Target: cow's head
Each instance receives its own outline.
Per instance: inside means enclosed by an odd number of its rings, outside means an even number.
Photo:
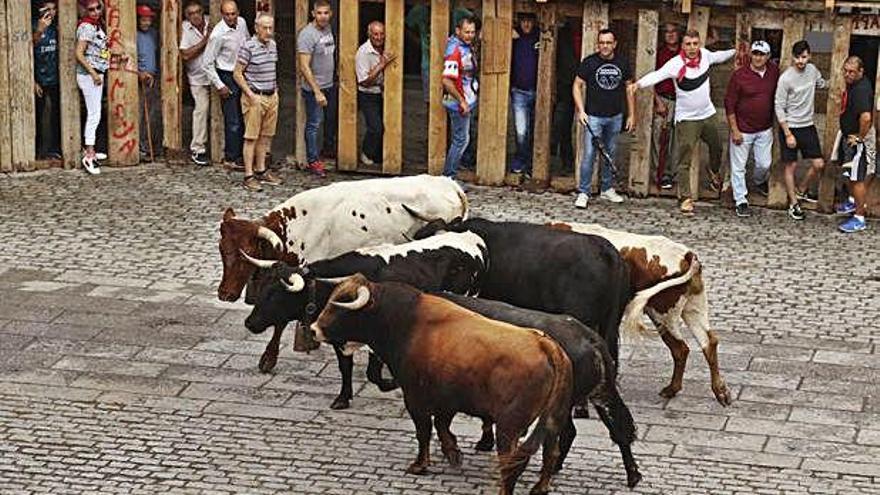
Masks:
[[[265,281],[254,300],[254,305],[250,314],[245,321],[245,326],[253,333],[260,333],[264,331],[270,326],[279,326],[284,325],[294,320],[303,320],[306,315],[308,305],[315,296],[314,288],[309,286],[315,282],[308,279],[308,268],[291,266],[285,262],[255,259],[247,255],[242,256],[260,269]],[[312,310],[313,314],[317,312],[316,308]]]
[[[233,210],[229,207],[225,212],[220,227],[221,235],[219,245],[223,266],[223,274],[221,282],[218,288],[218,298],[223,301],[233,302],[238,299],[245,285],[254,273],[255,267],[242,256],[242,252],[256,258],[278,258],[283,252],[283,245],[281,240],[275,232],[257,222],[236,218]]]
[[[375,331],[365,320],[377,303],[378,292],[375,284],[371,283],[366,277],[359,273],[345,279],[333,290],[326,305],[321,312],[311,328],[319,342],[326,342],[351,348],[357,343],[371,343],[376,336]]]

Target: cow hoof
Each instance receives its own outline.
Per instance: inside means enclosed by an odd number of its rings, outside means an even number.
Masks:
[[[576,419],[580,419],[589,418],[589,408],[586,406],[574,406],[572,416]]]
[[[330,408],[334,410],[348,409],[350,406],[350,400],[342,397],[338,397],[331,403]]]
[[[462,453],[458,448],[453,449],[444,452],[444,455],[449,464],[454,467],[460,467],[462,464]]]
[[[681,387],[674,387],[673,385],[669,385],[662,389],[659,394],[661,396],[668,399],[674,398],[677,394],[680,391]]]
[[[726,407],[732,404],[732,400],[730,392],[726,385],[721,384],[723,385],[717,389],[713,389],[716,399],[722,406]]]
[[[387,392],[397,389],[398,385],[396,381],[392,379],[383,379],[377,381],[376,384],[379,390],[383,392]]]
[[[491,452],[494,448],[494,438],[490,437],[482,437],[475,446],[475,450],[481,452]]]
[[[263,354],[260,359],[258,366],[261,373],[269,373],[273,371],[277,363],[277,356],[272,356],[267,354]]]
[[[550,493],[550,490],[542,484],[539,484],[535,486],[529,491],[530,495],[545,495]]]
[[[633,472],[627,472],[627,485],[629,488],[633,488],[642,480],[642,476],[638,470],[633,470]]]
[[[413,462],[406,470],[406,474],[421,475],[428,474],[428,468],[427,464],[421,464],[417,462]]]

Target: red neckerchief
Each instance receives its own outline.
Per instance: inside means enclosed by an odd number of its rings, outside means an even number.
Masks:
[[[102,23],[100,19],[95,19],[87,15],[81,18],[80,19],[77,25],[77,29],[81,24],[91,24],[98,28],[102,28]]]
[[[701,58],[701,51],[698,51],[697,56],[693,59],[689,59],[685,54],[684,50],[680,50],[679,54],[682,59],[684,63],[678,73],[677,80],[680,82],[684,78],[687,68],[697,68],[700,66]]]

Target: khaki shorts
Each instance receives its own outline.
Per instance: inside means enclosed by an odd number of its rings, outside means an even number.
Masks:
[[[278,110],[278,91],[276,91],[272,96],[258,95],[259,99],[259,104],[252,103],[250,98],[243,94],[241,100],[244,124],[245,126],[244,138],[250,140],[258,139],[260,137],[271,137],[275,135],[277,122]]]

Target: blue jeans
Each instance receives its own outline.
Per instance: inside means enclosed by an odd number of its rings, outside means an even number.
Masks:
[[[510,166],[513,171],[523,171],[531,174],[532,165],[534,113],[536,92],[511,88],[511,104],[514,117],[516,150]]]
[[[599,153],[593,144],[593,133],[599,139],[610,158],[613,162],[615,156],[616,140],[620,132],[623,120],[623,113],[610,117],[604,117],[588,115],[588,121],[592,134],[588,129],[584,129],[583,136],[583,151],[580,164],[580,179],[578,191],[590,195],[594,161]],[[614,178],[612,169],[608,164],[601,168],[601,191],[603,192],[613,187]]]
[[[473,111],[464,116],[458,108],[454,109],[445,108],[450,119],[451,129],[450,146],[448,150],[442,175],[453,178],[456,176],[458,167],[470,140],[470,129],[472,121]]]
[[[323,123],[323,150],[331,150],[335,149],[336,123],[334,108],[336,91],[335,86],[321,89],[327,100],[327,106],[323,107],[318,104],[313,91],[301,89],[305,104],[306,114],[306,120],[304,132],[305,136],[306,152],[307,163],[312,163],[319,160],[319,154],[321,150],[318,143],[318,133]]]
[[[233,78],[232,72],[217,69],[217,72],[221,80],[231,93],[228,97],[222,100],[222,111],[224,118],[225,159],[229,161],[235,161],[241,159],[242,155],[244,135],[244,129],[241,102],[241,90]]]

